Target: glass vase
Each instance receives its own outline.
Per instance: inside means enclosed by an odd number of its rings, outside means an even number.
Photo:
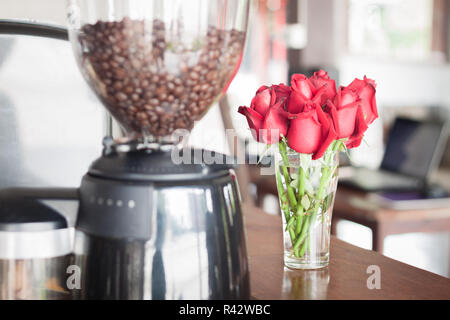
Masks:
[[[283,223],[284,249],[284,263],[286,267],[293,269],[315,269],[328,266],[331,222],[333,207],[338,178],[338,156],[339,142],[332,143],[323,156],[313,161],[311,155],[298,153],[288,147],[282,140],[279,144],[279,151],[276,158],[276,178]]]

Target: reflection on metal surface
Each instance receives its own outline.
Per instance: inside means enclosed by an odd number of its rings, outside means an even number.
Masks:
[[[292,270],[285,267],[283,278],[283,291],[289,295],[285,297],[286,299],[301,300],[309,300],[326,299],[327,297],[328,286],[330,281],[330,276],[328,267],[323,269],[313,270]]]
[[[71,263],[72,255],[65,255],[65,256],[43,259],[17,259],[13,260],[5,259],[0,259],[0,300],[66,300],[71,299],[71,295],[66,286],[66,268]]]
[[[60,256],[70,254],[72,249],[70,241],[70,231],[67,227],[63,229],[53,230],[37,232],[38,231],[28,232],[22,232],[0,231],[0,259],[8,259],[12,260],[17,259],[35,259],[39,258],[43,259],[55,256]]]
[[[90,299],[224,299],[249,298],[249,273],[247,261],[247,254],[241,210],[239,203],[235,201],[238,197],[234,182],[228,174],[223,177],[205,181],[200,180],[184,186],[165,184],[141,185],[142,191],[133,191],[136,198],[136,210],[143,207],[148,208],[144,218],[150,221],[149,239],[117,238],[93,235],[79,229],[75,242],[76,262],[84,272],[81,290],[77,298]],[[116,208],[110,207],[104,212],[97,211],[96,215],[107,213],[108,220],[114,217]],[[129,215],[129,219],[135,219],[140,213],[117,211]],[[120,184],[122,194],[127,186]]]
[[[59,40],[26,36],[17,36],[0,35],[0,188],[21,186],[34,187],[48,187],[52,186],[69,187],[78,186],[82,176],[86,171],[90,163],[101,151],[101,141],[104,131],[103,108],[87,86],[79,73],[68,42]]]

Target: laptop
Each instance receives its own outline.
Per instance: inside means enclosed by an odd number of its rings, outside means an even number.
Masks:
[[[380,168],[376,170],[364,168],[355,168],[351,176],[339,180],[339,184],[351,187],[368,192],[383,191],[405,192],[406,191],[420,191],[424,189],[427,184],[427,179],[432,171],[438,167],[446,144],[447,136],[444,122],[426,121],[421,121],[404,118],[397,118],[394,123],[389,135],[384,156]]]

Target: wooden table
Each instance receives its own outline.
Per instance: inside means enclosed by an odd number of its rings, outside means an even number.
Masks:
[[[416,268],[386,257],[376,252],[362,249],[332,237],[331,244],[331,255],[329,267],[313,271],[291,270],[283,267],[283,252],[281,218],[267,214],[260,209],[250,206],[244,206],[244,216],[247,234],[250,266],[251,288],[252,299],[267,299],[271,300],[282,299],[450,299],[450,279]],[[381,271],[381,289],[367,289],[367,283],[368,276],[367,268],[372,265],[379,266]]]
[[[332,233],[336,235],[336,224],[341,219],[348,220],[369,227],[372,231],[372,249],[381,253],[383,252],[383,248],[384,240],[388,235],[415,232],[450,232],[450,208],[442,208],[422,210],[400,210],[386,209],[368,201],[366,193],[339,186],[336,196],[333,212],[333,228]]]

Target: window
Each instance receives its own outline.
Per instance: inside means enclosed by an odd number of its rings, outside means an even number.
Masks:
[[[426,60],[430,58],[432,53],[433,23],[433,14],[434,4],[433,0],[349,0],[348,41],[348,49],[350,54],[370,56],[375,56],[383,58],[395,58],[401,60]]]

